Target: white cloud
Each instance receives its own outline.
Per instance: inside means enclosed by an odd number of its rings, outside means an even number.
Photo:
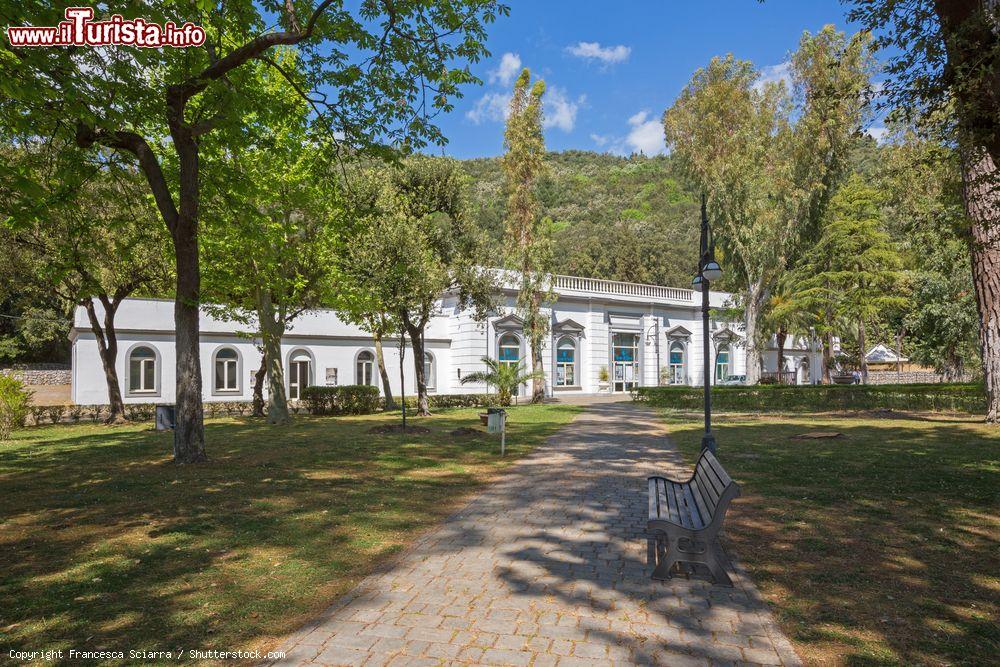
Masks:
[[[566,47],[566,51],[572,55],[588,60],[598,60],[607,65],[615,64],[623,62],[628,59],[632,48],[622,45],[604,47],[598,42],[587,42],[581,41],[574,45]]]
[[[547,90],[543,99],[544,116],[543,123],[544,128],[556,127],[566,132],[571,132],[574,128],[578,110],[586,101],[586,95],[581,95],[575,100],[570,100],[562,89],[553,86]]]
[[[766,84],[773,83],[777,83],[783,81],[788,88],[792,86],[791,75],[791,65],[790,61],[786,61],[779,64],[767,66],[762,68],[758,79],[754,84],[753,88],[759,92],[763,89]]]
[[[599,135],[595,133],[590,133],[590,138],[598,147],[602,147],[612,141],[612,137],[605,135]]]
[[[477,101],[473,108],[466,112],[466,117],[477,125],[487,121],[500,122],[505,120],[509,114],[509,110],[511,98],[511,94],[507,93],[491,92],[487,92]]]
[[[866,134],[874,139],[877,143],[882,144],[888,135],[888,129],[885,127],[871,127],[865,130]]]
[[[492,84],[498,82],[505,86],[509,86],[520,73],[522,66],[522,62],[519,54],[510,52],[505,52],[501,58],[500,64],[496,70],[492,70],[489,75],[489,80]]]
[[[624,141],[635,151],[648,155],[656,155],[666,151],[664,130],[660,122],[656,118],[649,120],[649,113],[644,110],[635,114],[628,119],[628,124],[632,127]]]

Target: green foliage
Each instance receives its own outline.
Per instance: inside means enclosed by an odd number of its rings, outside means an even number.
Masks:
[[[347,414],[358,415],[374,413],[379,407],[379,392],[377,387],[366,385],[344,385],[331,387],[323,386],[311,386],[303,389],[302,399],[309,411],[314,415],[337,414]]]
[[[856,326],[859,360],[866,354],[865,329],[880,321],[889,310],[906,308],[907,302],[904,296],[905,281],[899,254],[882,224],[880,196],[876,190],[868,185],[857,175],[853,175],[831,200],[828,219],[823,226],[820,239],[791,278],[793,284],[788,299],[803,310],[815,313],[831,312]]]
[[[538,371],[528,371],[523,363],[503,363],[498,360],[482,356],[481,360],[488,370],[469,373],[461,378],[461,384],[478,383],[485,383],[489,386],[496,387],[499,404],[503,406],[509,406],[513,395],[517,390],[517,386],[540,377]]]
[[[813,412],[886,409],[910,411],[915,410],[981,413],[987,404],[984,388],[981,384],[901,384],[897,385],[807,385],[803,386],[769,385],[712,387],[712,410],[739,412],[769,412],[798,411]],[[703,390],[699,387],[640,387],[632,391],[633,400],[660,407],[697,411],[703,408]]]
[[[625,157],[604,153],[572,150],[545,154],[543,173],[536,191],[539,207],[552,221],[552,271],[562,274],[683,287],[688,286],[697,258],[698,226],[696,196],[687,190],[674,160],[669,157],[636,155]],[[469,190],[470,208],[478,222],[496,246],[506,246],[504,180],[499,157],[461,161],[461,169],[470,176]]]
[[[483,408],[500,406],[500,402],[497,394],[434,394],[429,396],[429,403],[431,408],[445,408],[476,407]],[[416,407],[416,401],[415,397],[407,397],[406,403],[408,407]]]
[[[424,329],[438,311],[441,294],[455,294],[460,307],[472,309],[475,319],[483,319],[494,301],[494,276],[482,270],[486,251],[481,232],[466,214],[464,202],[464,177],[453,160],[415,156],[395,165],[377,165],[366,168],[353,180],[350,198],[350,223],[345,232],[345,250],[340,259],[343,278],[337,307],[348,320],[373,328],[379,324],[372,320],[387,314],[390,320],[382,320],[381,327],[397,324],[410,339],[415,353],[413,357],[421,413],[426,414],[429,408],[423,357]]]
[[[23,426],[30,411],[31,398],[33,394],[20,380],[0,373],[0,442],[10,439],[12,432]]]
[[[887,228],[900,252],[905,267],[913,272],[913,292],[901,325],[904,332],[904,352],[917,363],[933,367],[948,378],[959,378],[967,370],[979,371],[980,363],[977,337],[978,323],[968,245],[969,220],[964,210],[961,192],[961,172],[956,151],[935,141],[920,139],[912,129],[900,129],[895,132],[890,143],[883,148],[875,177],[885,200],[883,211]]]

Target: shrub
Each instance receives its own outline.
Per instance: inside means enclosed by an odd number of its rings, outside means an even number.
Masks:
[[[47,406],[34,405],[30,407],[30,412],[34,425],[40,425],[43,419],[47,413]]]
[[[31,411],[30,402],[34,392],[25,387],[21,381],[10,376],[0,375],[0,441],[9,439],[13,431],[24,426],[25,419]]]
[[[312,386],[304,389],[302,393],[304,406],[313,414],[319,415],[328,414],[372,414],[380,407],[380,399],[377,387],[365,385],[345,385],[332,387],[320,386]]]
[[[46,407],[46,412],[52,424],[57,424],[61,422],[64,410],[64,406],[60,405],[51,405]]]
[[[979,384],[903,384],[899,385],[769,385],[712,387],[712,410],[752,412],[863,410],[885,409],[979,413],[986,410],[986,397],[984,387]],[[703,389],[699,387],[640,387],[632,392],[633,400],[655,406],[687,410],[701,410],[703,406]]]
[[[141,403],[136,404],[129,404],[125,406],[126,416],[130,421],[142,422],[149,421],[155,415],[155,404]]]
[[[500,403],[498,394],[489,394],[477,393],[475,394],[430,394],[428,397],[429,407],[434,408],[477,407],[485,408],[492,407],[498,407]],[[416,396],[407,396],[406,401],[407,407],[416,408]]]
[[[84,411],[84,407],[80,405],[74,404],[67,407],[67,413],[73,422],[78,422],[80,419]]]

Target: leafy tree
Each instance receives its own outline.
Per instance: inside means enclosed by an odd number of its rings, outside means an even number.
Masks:
[[[531,355],[531,366],[535,374],[533,378],[532,402],[540,402],[544,397],[543,346],[550,324],[540,310],[547,291],[545,284],[552,264],[551,221],[540,214],[536,189],[544,168],[545,147],[542,131],[542,100],[545,90],[545,81],[539,80],[532,85],[529,69],[524,68],[516,81],[510,105],[504,140],[506,152],[502,160],[508,197],[506,222],[507,248],[507,266],[519,272],[520,285],[517,300],[519,310],[522,316]]]
[[[687,187],[674,159],[669,156],[622,156],[571,149],[564,152],[550,152],[545,155],[545,167],[537,189],[539,206],[552,220],[552,270],[557,273],[642,283],[687,287],[697,258],[698,230],[698,195]],[[470,211],[496,244],[505,244],[506,205],[504,177],[500,157],[461,161],[461,169],[472,178],[469,189]]]
[[[347,233],[342,269],[348,286],[349,301],[338,307],[349,320],[364,324],[376,312],[390,313],[411,342],[417,387],[417,410],[420,415],[430,415],[425,370],[425,330],[432,317],[439,312],[442,294],[454,294],[460,307],[473,308],[475,318],[483,318],[492,303],[494,286],[491,273],[482,270],[483,245],[481,233],[465,215],[462,202],[464,186],[460,172],[452,160],[413,156],[398,166],[367,169],[353,195],[351,227]]]
[[[67,305],[83,305],[98,348],[108,392],[109,422],[125,421],[122,393],[116,368],[118,345],[115,316],[124,298],[137,294],[159,293],[170,280],[166,238],[156,223],[155,212],[144,196],[139,174],[133,168],[109,160],[103,167],[77,162],[80,167],[75,173],[70,166],[54,165],[42,142],[35,141],[10,151],[5,165],[0,171],[0,215],[13,243],[20,248],[24,271],[22,277],[28,280],[34,293],[52,292]],[[47,330],[51,324],[40,318],[39,323]],[[102,305],[100,314],[95,305],[95,298]]]
[[[461,384],[484,383],[497,388],[499,403],[504,406],[509,406],[518,386],[536,378],[537,371],[529,371],[523,363],[503,363],[498,360],[483,356],[481,360],[488,370],[472,372],[462,377]]]
[[[882,226],[881,205],[877,191],[855,175],[832,198],[827,221],[809,262],[800,268],[797,284],[792,296],[801,303],[818,302],[826,304],[839,316],[853,323],[856,335],[857,349],[863,381],[867,384],[867,341],[866,328],[877,322],[887,309],[905,307],[907,301],[901,294],[905,283],[900,257]]]
[[[924,126],[944,141],[957,143],[962,167],[963,200],[968,220],[968,234],[974,290],[979,318],[979,342],[989,403],[985,420],[1000,423],[1000,244],[1000,64],[1000,3],[993,1],[949,0],[852,0],[853,8],[848,16],[879,35],[876,45],[890,49],[886,96],[895,113],[912,123]]]
[[[310,136],[308,104],[283,85],[279,77],[263,69],[259,83],[271,103],[268,116],[259,111],[243,121],[257,130],[242,148],[211,154],[212,174],[225,174],[223,182],[208,181],[203,189],[206,195],[205,210],[216,223],[202,233],[206,294],[220,306],[212,306],[220,316],[254,326],[260,337],[265,374],[259,372],[254,394],[262,391],[261,375],[266,374],[268,386],[267,417],[271,424],[287,424],[291,420],[287,403],[281,347],[282,337],[301,313],[329,303],[338,283],[335,272],[341,210],[325,156],[324,138]],[[280,60],[289,71],[295,67],[290,53]]]
[[[397,142],[415,147],[443,138],[430,119],[435,111],[448,110],[461,85],[476,81],[465,66],[451,66],[457,61],[478,60],[484,53],[485,26],[508,9],[492,0],[443,0],[434,4],[405,0],[385,6],[370,1],[349,8],[340,0],[256,3],[200,2],[181,5],[169,0],[154,0],[141,5],[143,18],[157,23],[191,21],[205,28],[205,45],[189,49],[73,48],[4,48],[0,54],[0,127],[14,128],[20,135],[50,137],[52,147],[61,148],[70,140],[87,149],[101,147],[130,155],[142,170],[161,217],[172,238],[176,265],[175,342],[177,353],[177,418],[174,439],[174,461],[188,463],[205,460],[199,349],[199,305],[201,298],[199,247],[202,151],[212,143],[239,148],[254,130],[241,123],[245,109],[257,105],[265,109],[270,101],[252,96],[242,84],[253,77],[253,64],[275,68],[313,107],[315,122],[345,145],[362,149]],[[61,7],[39,0],[7,4],[3,12],[7,24],[55,25],[62,17]],[[274,56],[276,46],[296,47],[303,63],[298,73],[285,71]]]
[[[785,87],[769,84],[759,89],[753,85],[758,75],[751,63],[729,57],[712,59],[707,68],[699,69],[664,116],[665,138],[687,174],[706,191],[713,216],[713,229],[732,280],[742,291],[741,300],[745,314],[747,350],[747,383],[759,381],[762,335],[759,320],[770,288],[784,267],[784,256],[795,228],[790,148],[791,140]]]
[[[707,192],[714,219],[714,231],[745,312],[747,347],[747,380],[756,383],[761,367],[762,318],[773,286],[789,267],[800,243],[813,241],[831,195],[844,174],[851,148],[865,120],[873,63],[865,36],[848,38],[828,25],[815,35],[805,33],[791,59],[793,97],[781,82],[760,85],[753,64],[730,57],[713,59],[707,68],[698,70],[673,106],[664,113],[665,138],[688,176]]]
[[[883,209],[887,227],[903,257],[905,266],[914,273],[914,287],[909,308],[901,324],[909,343],[909,356],[919,363],[933,367],[949,379],[959,379],[969,370],[980,367],[977,339],[978,323],[968,245],[969,222],[962,203],[961,171],[956,150],[935,140],[922,138],[911,129],[903,128],[893,132],[890,142],[883,148],[877,182],[886,199]]]

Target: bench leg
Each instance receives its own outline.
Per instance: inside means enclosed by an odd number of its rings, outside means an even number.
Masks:
[[[668,580],[672,578],[671,571],[678,561],[677,554],[675,550],[668,547],[666,541],[658,537],[656,541],[656,565],[651,577],[658,580]]]
[[[715,584],[733,588],[733,583],[726,570],[725,563],[721,555],[722,554],[721,547],[717,541],[713,540],[706,555],[705,563],[711,572]]]
[[[726,570],[725,563],[722,557],[721,547],[716,539],[710,539],[704,542],[686,537],[674,537],[660,533],[656,536],[655,547],[656,565],[652,574],[652,578],[660,580],[668,580],[673,578],[672,571],[675,565],[680,562],[699,563],[707,565],[715,584],[728,587],[733,587],[733,583]]]

